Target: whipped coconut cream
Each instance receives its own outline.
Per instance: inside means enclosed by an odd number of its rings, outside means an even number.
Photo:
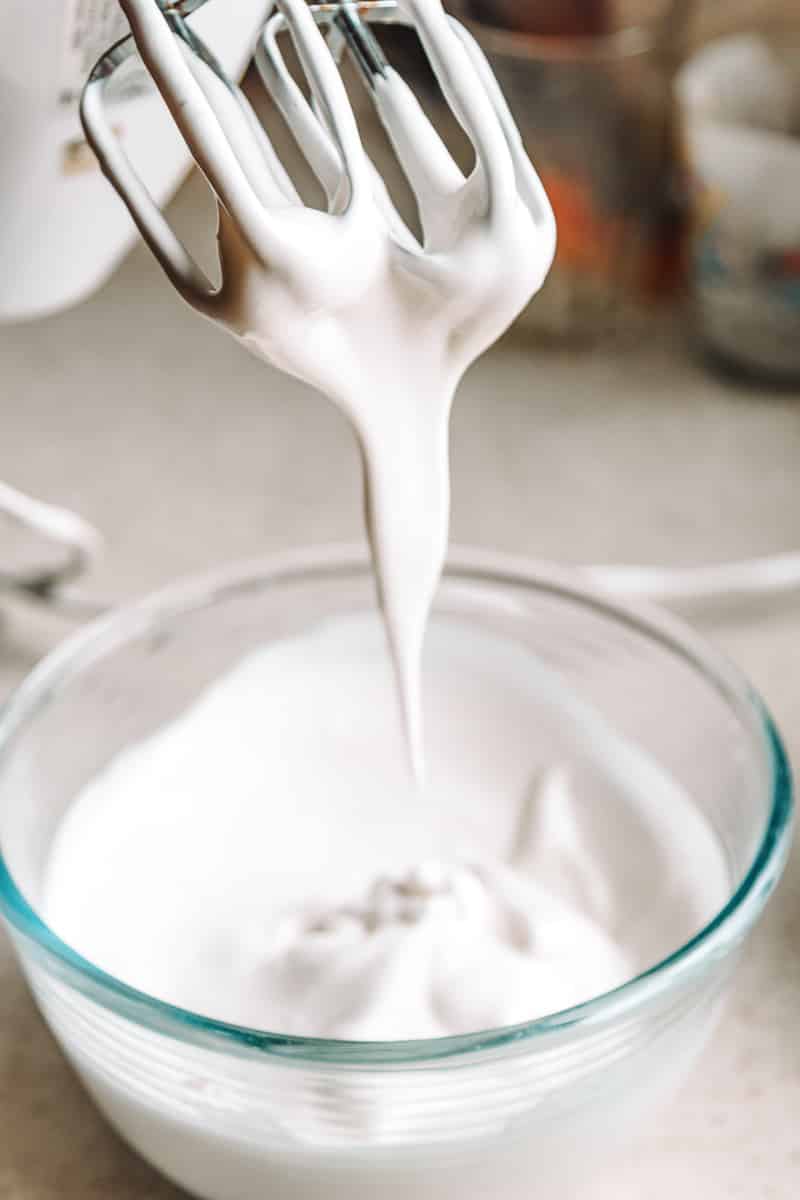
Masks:
[[[290,1034],[364,1041],[435,1038],[523,1023],[534,1015],[557,1011],[614,988],[631,974],[630,962],[598,925],[510,866],[487,863],[451,863],[431,859],[397,877],[378,879],[362,902],[332,909],[322,908],[289,917],[269,936],[258,969],[264,985],[264,1014],[271,1029]]]
[[[714,834],[676,783],[583,704],[521,644],[450,620],[434,619],[426,644],[423,691],[429,762],[425,789],[410,789],[393,685],[378,618],[366,615],[331,622],[255,653],[203,694],[179,719],[111,762],[70,808],[54,842],[47,874],[44,913],[55,932],[93,962],[149,994],[211,1017],[280,1033],[362,1040],[438,1037],[518,1023],[571,1006],[614,987],[673,951],[718,911],[728,888],[724,860]],[[550,769],[554,760],[569,762],[569,772]]]

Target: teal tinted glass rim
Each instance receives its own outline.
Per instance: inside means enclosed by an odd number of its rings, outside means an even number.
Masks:
[[[685,624],[655,607],[628,603],[595,588],[581,572],[482,551],[454,550],[448,561],[447,581],[531,589],[594,609],[658,643],[693,667],[728,701],[761,755],[770,796],[768,821],[752,865],[724,908],[693,938],[654,966],[617,988],[577,1006],[523,1024],[454,1037],[394,1042],[352,1042],[281,1035],[217,1021],[156,999],[120,981],[80,955],[52,931],[19,892],[0,849],[0,913],[44,961],[47,969],[106,1007],[150,1029],[188,1043],[246,1055],[255,1053],[307,1063],[374,1066],[413,1065],[511,1047],[520,1050],[545,1035],[605,1024],[628,1015],[725,952],[753,925],[780,876],[790,848],[793,820],[793,792],[788,759],[780,736],[765,706],[737,670]],[[361,547],[331,546],[240,564],[174,586],[90,623],[47,656],[17,689],[0,715],[0,772],[13,749],[14,739],[64,684],[111,651],[187,613],[274,584],[366,574],[370,559]]]

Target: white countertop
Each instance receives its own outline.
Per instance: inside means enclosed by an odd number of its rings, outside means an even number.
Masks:
[[[92,585],[119,599],[225,561],[285,548],[361,536],[358,458],[345,423],[328,403],[268,371],[180,305],[144,252],[138,250],[104,291],[79,310],[40,324],[0,330],[0,477],[46,499],[72,506],[104,529],[108,551]],[[534,352],[516,344],[497,350],[470,374],[457,403],[453,428],[454,540],[566,561],[703,562],[800,546],[800,397],[731,387],[692,361],[679,340],[663,337],[648,345],[588,356]],[[688,1086],[646,1139],[591,1192],[592,1200],[792,1200],[800,1194],[800,854],[795,854],[785,880],[747,954],[721,1029]],[[120,1144],[85,1098],[35,1012],[4,937],[0,935],[0,1200],[158,1200],[179,1195]],[[800,595],[783,602],[701,619],[703,629],[734,658],[765,696],[794,755],[800,755]],[[0,598],[0,697],[68,626]],[[190,225],[199,212],[196,182],[186,189],[177,207]]]

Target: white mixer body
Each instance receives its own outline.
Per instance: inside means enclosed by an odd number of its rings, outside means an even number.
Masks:
[[[118,265],[138,236],[124,207],[101,174],[83,136],[77,114],[80,90],[97,58],[128,31],[115,0],[2,0],[0,7],[0,322],[42,317],[76,303],[97,289]],[[116,101],[115,126],[131,158],[159,204],[166,203],[190,168],[190,156],[158,97],[150,90],[134,89]],[[246,69],[266,8],[265,0],[223,0],[204,7],[190,20],[230,75],[237,77]]]

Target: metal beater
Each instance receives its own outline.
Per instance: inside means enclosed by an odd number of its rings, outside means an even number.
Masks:
[[[393,22],[416,27],[447,101],[476,148],[476,166],[465,180],[409,89],[403,114],[393,113],[388,132],[419,204],[422,224],[437,228],[434,203],[460,190],[495,189],[509,198],[521,198],[534,219],[543,279],[555,250],[555,223],[548,199],[527,156],[514,121],[481,49],[463,25],[443,14],[439,0],[382,0],[306,5],[305,0],[271,0],[254,56],[263,82],[326,193],[329,214],[345,219],[359,179],[368,178],[395,242],[417,257],[420,268],[432,247],[426,236],[421,245],[402,221],[357,135],[355,122],[337,120],[330,97],[344,95],[344,86],[334,66],[348,52],[374,98],[376,81],[391,69],[371,26]],[[194,35],[187,18],[208,0],[121,0],[135,34],[112,49],[95,68],[84,92],[81,109],[86,136],[101,165],[173,284],[190,304],[211,316],[217,289],[189,254],[147,192],[114,131],[103,99],[114,76],[138,51],[149,67],[168,68],[176,85],[160,90],[219,202],[238,225],[245,240],[267,260],[279,245],[281,210],[301,203],[293,184],[242,90],[225,75],[209,48]],[[277,35],[287,30],[311,88],[312,102],[308,102],[286,66]],[[448,73],[456,57],[461,66],[467,59],[472,85],[467,96],[450,87]],[[501,129],[506,145],[497,150],[497,129]]]

